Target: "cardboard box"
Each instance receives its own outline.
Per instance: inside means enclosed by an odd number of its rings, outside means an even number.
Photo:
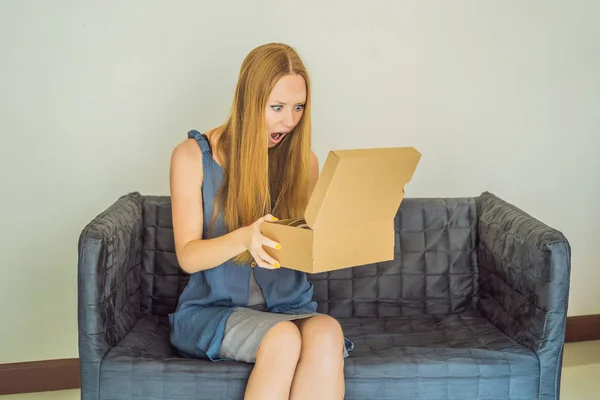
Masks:
[[[278,250],[265,246],[265,250],[284,267],[311,273],[317,273],[372,263],[392,260],[394,256],[395,233],[394,228],[394,219],[405,193],[404,187],[411,179],[422,154],[412,147],[388,148],[332,151],[329,153],[304,214],[304,220],[283,220],[263,223],[260,228],[264,235],[280,243],[282,248]]]

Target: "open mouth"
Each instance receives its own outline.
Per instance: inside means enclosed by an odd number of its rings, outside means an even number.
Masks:
[[[280,143],[283,139],[288,133],[289,132],[277,132],[275,133],[271,133],[270,137],[272,143],[276,144]]]

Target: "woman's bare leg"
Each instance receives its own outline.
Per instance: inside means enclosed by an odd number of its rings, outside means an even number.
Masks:
[[[343,399],[345,393],[343,348],[344,344],[343,332],[339,324],[334,318],[324,315],[319,315],[311,318],[294,321],[300,331],[302,342],[299,362],[293,381],[290,399],[296,400],[300,399],[339,400]]]
[[[270,329],[264,337],[256,355],[256,362],[247,384],[245,395],[245,399],[252,400],[280,400],[289,399],[290,389],[299,358],[301,346],[301,338],[299,329],[293,322],[285,321],[277,324]]]

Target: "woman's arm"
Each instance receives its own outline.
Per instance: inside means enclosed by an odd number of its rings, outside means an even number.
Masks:
[[[253,224],[213,239],[202,239],[203,229],[203,205],[201,191],[203,176],[202,156],[200,148],[193,139],[187,139],[175,148],[172,154],[170,172],[170,185],[173,228],[176,254],[180,267],[188,273],[209,269],[217,266],[245,251],[250,251],[257,258],[266,254],[262,246],[266,245],[275,248],[279,244],[261,235],[259,227],[262,222],[272,220],[270,215],[261,218]],[[274,260],[269,257],[261,257],[257,262],[260,266],[272,269]]]
[[[244,235],[242,230],[238,230],[223,236],[214,239],[202,240],[203,228],[203,204],[201,194],[201,188],[203,176],[202,156],[200,148],[194,140],[188,139],[177,146],[172,153],[170,171],[170,185],[173,227],[176,255],[181,268],[188,273],[209,269],[217,266],[244,251]]]

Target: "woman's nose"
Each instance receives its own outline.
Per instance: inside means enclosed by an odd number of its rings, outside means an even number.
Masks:
[[[293,112],[288,112],[290,113],[286,113],[282,123],[286,128],[292,128],[294,124],[294,119]]]

